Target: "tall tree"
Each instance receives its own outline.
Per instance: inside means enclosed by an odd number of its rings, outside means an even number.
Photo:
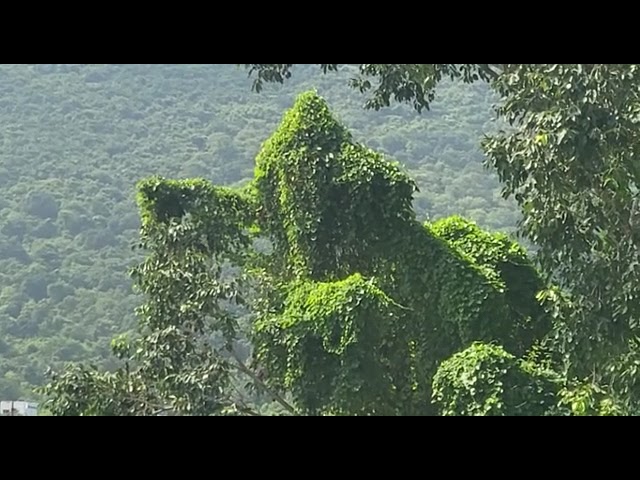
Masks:
[[[138,198],[143,220],[140,247],[150,252],[146,260],[132,272],[138,288],[146,296],[146,303],[137,311],[140,320],[136,338],[130,340],[124,337],[113,339],[112,350],[123,365],[114,372],[102,372],[91,366],[76,365],[54,376],[43,392],[48,398],[47,409],[56,415],[177,415],[256,414],[255,405],[248,405],[242,395],[238,396],[233,377],[234,371],[255,380],[255,373],[240,360],[234,349],[238,326],[232,307],[243,304],[241,279],[225,270],[225,266],[240,266],[249,240],[246,230],[253,209],[243,195],[199,181],[173,182],[154,178],[140,183]]]
[[[486,81],[499,96],[496,113],[511,127],[482,141],[488,165],[497,172],[504,186],[504,196],[515,198],[523,212],[522,232],[539,247],[538,259],[544,269],[571,297],[551,293],[544,298],[553,304],[558,320],[555,346],[568,375],[602,382],[636,409],[640,392],[636,381],[640,359],[636,342],[640,325],[640,263],[638,256],[640,221],[638,142],[640,115],[640,64],[358,64],[354,65],[320,64],[323,73],[345,67],[359,70],[350,84],[367,95],[366,108],[378,109],[389,105],[394,101],[409,103],[419,111],[428,108],[435,95],[438,83],[447,78],[468,83]],[[282,82],[291,76],[294,64],[244,64],[255,79],[255,88],[259,91],[266,82]]]
[[[477,408],[460,406],[469,383],[458,384],[449,374],[459,365],[476,372],[478,356],[473,351],[438,368],[443,361],[479,342],[500,344],[507,350],[485,355],[491,376],[477,375],[490,397],[484,402],[500,402],[508,387],[507,409],[488,409],[494,414],[547,412],[555,403],[559,383],[530,362],[524,368],[517,360],[534,352],[551,328],[550,320],[535,298],[544,284],[522,249],[505,235],[493,235],[458,217],[426,225],[417,222],[412,203],[415,184],[396,163],[354,141],[350,133],[331,114],[324,100],[312,92],[301,95],[257,157],[255,180],[243,191],[219,189],[204,181],[169,181],[155,178],[140,184],[140,200],[143,216],[143,244],[151,253],[134,275],[148,301],[140,311],[140,337],[131,345],[117,341],[113,348],[125,365],[113,374],[80,367],[57,376],[48,387],[49,407],[55,414],[220,414],[228,412],[258,413],[233,395],[230,373],[234,368],[247,376],[291,413],[354,415],[412,415],[457,414],[486,410],[484,403]],[[235,358],[232,347],[238,331],[230,304],[242,302],[246,294],[253,312],[254,371]],[[499,361],[509,361],[510,375],[501,376]],[[222,341],[216,347],[209,339],[212,332],[220,332]],[[434,377],[437,403],[432,402]]]

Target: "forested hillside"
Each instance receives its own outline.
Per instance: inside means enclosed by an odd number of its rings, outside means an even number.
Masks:
[[[297,69],[293,79],[283,87],[270,85],[259,96],[251,92],[251,81],[233,65],[0,65],[0,367],[0,398],[32,397],[31,386],[42,383],[46,368],[64,362],[92,359],[101,364],[109,357],[109,339],[132,326],[139,299],[132,291],[127,271],[140,257],[131,248],[138,234],[139,218],[133,199],[135,182],[151,175],[179,178],[203,177],[217,184],[236,184],[253,175],[254,159],[263,141],[269,136],[299,92],[315,87],[331,104],[339,117],[353,132],[356,139],[401,161],[418,183],[417,212],[435,219],[459,213],[492,230],[511,230],[518,219],[515,207],[502,200],[496,178],[483,168],[477,141],[492,128],[491,98],[484,86],[445,85],[432,111],[420,115],[400,105],[379,112],[363,111],[362,102],[346,85],[347,71],[319,77],[305,67]]]

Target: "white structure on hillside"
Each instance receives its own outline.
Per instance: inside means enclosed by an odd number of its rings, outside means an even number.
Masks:
[[[0,401],[0,416],[38,416],[38,404],[30,402],[20,401]]]

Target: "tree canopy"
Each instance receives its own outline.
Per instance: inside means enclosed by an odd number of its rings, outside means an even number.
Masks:
[[[88,64],[18,65],[4,64],[0,66],[0,120],[2,124],[0,158],[0,398],[39,400],[32,388],[43,384],[47,366],[58,370],[69,362],[85,362],[113,371],[118,365],[109,349],[110,338],[136,328],[135,308],[143,301],[126,272],[144,258],[142,252],[130,250],[138,238],[141,221],[136,210],[135,183],[154,175],[175,179],[204,178],[217,185],[237,186],[252,180],[256,154],[300,92],[315,88],[329,101],[335,114],[348,126],[354,138],[403,163],[420,189],[414,196],[415,212],[421,221],[460,214],[491,230],[512,231],[519,216],[512,202],[501,200],[496,176],[484,171],[477,137],[493,128],[490,121],[490,93],[482,84],[466,89],[454,83],[441,85],[440,99],[427,114],[420,115],[401,105],[377,113],[365,111],[347,85],[349,71],[318,78],[312,65],[300,65],[289,84],[253,95],[245,72],[232,65],[110,65]]]
[[[30,385],[42,382],[41,365],[91,358],[100,365],[81,364],[57,375],[45,391],[58,414],[287,414],[614,415],[638,413],[638,298],[640,201],[637,164],[638,64],[320,64],[315,80],[310,65],[246,64],[263,109],[230,84],[220,101],[202,100],[202,88],[210,86],[208,66],[167,68],[55,65],[2,67],[0,112],[5,118],[0,186],[7,193],[0,198],[0,393],[18,396]],[[141,221],[128,211],[123,180],[152,173],[177,178],[202,176],[210,180],[145,180],[138,188],[143,230],[140,244],[148,256],[134,272],[134,283],[144,299],[137,332],[112,343],[115,360],[104,362],[104,338],[134,321],[128,311],[138,300],[127,282],[105,272],[123,271],[130,261],[123,248]],[[502,196],[521,208],[520,232],[536,252],[534,263],[510,237],[491,233],[463,217],[479,218],[483,227],[511,227],[517,218],[465,156],[484,133],[485,164],[502,184]],[[265,89],[267,82],[300,86],[316,81],[339,107],[357,134],[350,133],[316,93],[303,94],[258,154],[252,179],[250,162],[284,105],[283,88]],[[475,108],[494,106],[497,122],[470,120],[461,143],[460,120],[452,121],[439,107],[438,98],[463,104],[473,94]],[[341,83],[366,95],[365,106],[378,114],[358,113],[353,98],[334,86]],[[167,173],[153,161],[186,151]],[[378,130],[364,142],[361,129],[370,121]],[[132,84],[146,93],[129,97],[121,86]],[[160,134],[163,122],[172,124],[172,135]],[[220,162],[208,162],[212,147]],[[388,160],[398,158],[409,171]],[[234,181],[235,188],[213,186]],[[232,77],[215,75],[223,84]]]
[[[490,234],[460,217],[425,224],[418,222],[411,202],[416,185],[398,164],[354,141],[347,129],[333,117],[326,102],[314,92],[302,94],[257,156],[255,180],[241,190],[218,188],[205,181],[149,180],[138,187],[143,220],[142,246],[149,250],[148,258],[136,272],[137,283],[147,299],[140,311],[139,338],[132,343],[117,341],[112,348],[125,365],[110,374],[80,366],[56,376],[46,390],[54,414],[150,414],[164,412],[187,414],[259,413],[259,409],[233,394],[232,368],[247,376],[291,413],[347,415],[425,415],[463,413],[451,406],[466,387],[450,379],[451,366],[476,361],[476,355],[458,353],[497,342],[513,353],[496,353],[512,363],[534,352],[551,329],[551,319],[535,298],[544,285],[523,249],[503,234]],[[537,410],[522,409],[519,413],[544,412],[556,406],[557,380],[546,378],[541,366],[528,359],[505,389],[500,374],[486,378],[492,401],[506,402],[509,412],[515,412],[514,400],[535,402]],[[232,306],[246,300],[254,318],[250,334],[255,350],[250,361],[253,371],[233,354],[237,325]],[[270,248],[255,248],[259,239],[268,242]]]
[[[632,411],[637,409],[636,381],[631,380],[637,372],[640,266],[638,259],[639,191],[640,170],[637,163],[640,81],[640,64],[358,64],[359,73],[350,82],[353,87],[370,94],[366,106],[375,109],[388,106],[394,101],[409,103],[419,111],[430,106],[439,85],[445,77],[467,83],[486,82],[497,96],[496,113],[508,128],[488,136],[483,142],[487,165],[496,171],[502,183],[504,196],[515,199],[524,215],[520,231],[538,247],[537,258],[546,275],[565,290],[566,294],[546,296],[547,301],[558,301],[556,312],[562,319],[555,332],[556,348],[568,376],[591,379],[623,399]],[[264,82],[282,81],[290,76],[292,64],[246,64],[258,90]],[[339,64],[322,64],[323,71],[338,70]]]

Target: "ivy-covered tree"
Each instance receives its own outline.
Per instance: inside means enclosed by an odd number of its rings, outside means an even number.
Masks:
[[[176,182],[155,178],[139,185],[143,224],[141,244],[150,254],[133,275],[148,301],[140,310],[139,338],[114,342],[114,351],[125,364],[112,374],[81,366],[56,376],[44,392],[49,396],[48,408],[55,414],[187,414],[260,413],[259,405],[248,405],[236,393],[231,371],[239,371],[289,413],[317,415],[435,415],[452,411],[437,394],[433,403],[433,378],[437,392],[443,389],[447,359],[477,342],[498,343],[506,348],[505,358],[515,359],[536,350],[551,328],[550,319],[535,299],[544,284],[522,249],[505,236],[486,233],[473,224],[457,217],[432,224],[419,224],[412,206],[415,184],[398,165],[353,140],[346,128],[331,115],[327,103],[314,92],[302,94],[257,157],[254,181],[243,190],[221,189],[201,180]],[[238,338],[237,315],[246,298],[253,319],[249,335],[254,347],[249,368],[233,350]],[[555,395],[555,385],[541,383],[534,389],[523,388],[518,400],[536,402],[538,410],[522,408],[522,412],[543,411]],[[487,381],[494,399],[498,394],[491,376]],[[510,405],[503,413],[515,412],[510,396],[503,401]],[[459,389],[454,383],[445,390]]]
[[[464,351],[456,354],[442,363],[434,379],[434,401],[444,416],[542,416],[557,413],[558,401],[557,395],[562,381],[557,374],[530,361],[519,359],[508,353],[500,346],[476,343]]]
[[[55,415],[202,415],[244,413],[256,413],[233,393],[233,371],[254,377],[234,350],[237,322],[230,309],[243,303],[240,280],[224,273],[226,264],[240,265],[249,241],[246,229],[253,210],[248,199],[241,194],[222,188],[216,188],[203,181],[170,182],[156,178],[140,183],[138,199],[142,214],[141,248],[152,253],[133,273],[136,284],[147,300],[137,313],[140,319],[137,338],[130,340],[122,336],[113,340],[112,349],[123,365],[115,371],[104,373],[91,366],[77,365],[60,374],[54,374],[52,381],[43,391],[50,399],[46,407]]]
[[[349,74],[344,72],[318,79],[315,65],[297,67],[293,81],[269,95],[251,95],[251,81],[243,70],[228,64],[183,64],[179,65],[91,64],[65,65],[1,64],[0,69],[0,122],[7,127],[0,133],[3,147],[0,151],[0,337],[12,347],[11,354],[0,354],[0,398],[41,400],[33,388],[42,385],[47,366],[59,370],[66,361],[93,362],[100,368],[115,369],[115,359],[110,355],[109,342],[118,332],[130,332],[136,325],[135,307],[142,303],[126,271],[141,260],[142,252],[131,252],[131,245],[137,238],[141,222],[134,201],[136,180],[156,175],[179,179],[204,177],[216,185],[235,186],[252,180],[256,155],[298,93],[317,86],[359,140],[402,162],[421,189],[415,196],[416,213],[421,220],[443,218],[456,213],[473,219],[486,229],[511,232],[519,218],[514,203],[500,199],[496,176],[482,171],[482,157],[475,140],[489,120],[491,95],[485,86],[470,89],[454,83],[442,86],[440,107],[422,117],[403,107],[384,113],[365,111],[346,84]],[[23,287],[36,276],[45,281],[44,294],[30,296]],[[45,216],[48,200],[54,211]]]
[[[629,409],[637,411],[640,393],[634,380],[640,359],[637,341],[640,323],[640,264],[638,252],[640,233],[640,168],[637,162],[640,100],[640,64],[357,64],[353,65],[321,64],[322,71],[326,72],[342,68],[355,70],[351,86],[368,94],[366,107],[376,109],[388,106],[395,101],[409,103],[419,111],[429,107],[436,93],[437,85],[444,79],[473,83],[479,81],[487,82],[497,95],[496,112],[509,128],[485,139],[483,143],[488,165],[497,172],[504,187],[504,195],[517,201],[523,212],[522,232],[538,247],[538,259],[544,272],[566,291],[565,295],[550,294],[544,299],[562,320],[557,323],[555,348],[568,376],[594,381],[625,401]],[[294,64],[245,64],[259,91],[265,82],[281,82],[291,76]]]

